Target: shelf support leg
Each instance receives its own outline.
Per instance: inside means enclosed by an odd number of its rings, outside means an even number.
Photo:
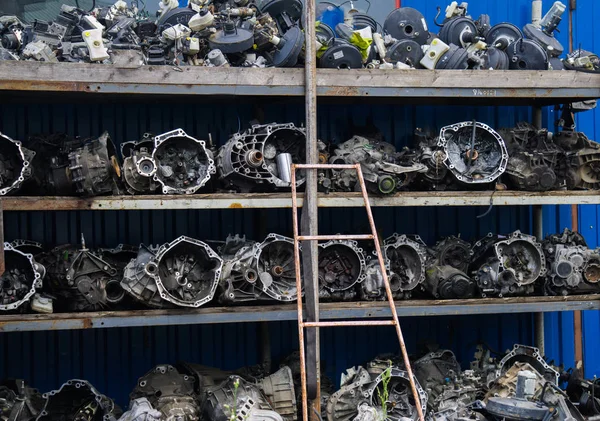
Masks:
[[[317,131],[317,82],[315,41],[316,37],[315,17],[316,11],[316,0],[306,0],[305,5],[305,20],[304,24],[306,41],[305,68],[305,101],[306,123],[306,164],[318,164]],[[320,396],[320,341],[318,328],[311,328],[306,330],[306,347],[305,351],[306,361],[307,397],[313,401],[307,410],[309,415],[304,414],[304,419],[318,420],[317,414],[321,413]],[[306,306],[306,321],[319,321],[318,280],[318,241],[307,241],[302,243],[303,278],[304,282]],[[306,170],[305,195],[302,209],[301,230],[302,234],[311,236],[318,235],[317,170]]]

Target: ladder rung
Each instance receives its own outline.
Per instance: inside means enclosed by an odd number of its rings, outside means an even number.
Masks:
[[[304,241],[315,240],[319,241],[338,240],[373,240],[374,236],[371,234],[365,234],[361,235],[327,235],[305,236],[297,236],[298,241]]]
[[[367,320],[361,320],[357,321],[347,321],[315,322],[302,322],[303,327],[336,327],[359,326],[392,326],[396,324],[394,320],[377,320],[373,321]]]
[[[341,169],[356,169],[361,164],[294,164],[295,169],[336,169],[334,170]]]

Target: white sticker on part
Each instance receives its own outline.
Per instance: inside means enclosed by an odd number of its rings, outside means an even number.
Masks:
[[[424,18],[421,18],[423,26],[425,31],[429,31],[428,30],[427,24]]]
[[[344,55],[343,51],[340,51],[333,54],[334,59],[338,60],[344,57]]]

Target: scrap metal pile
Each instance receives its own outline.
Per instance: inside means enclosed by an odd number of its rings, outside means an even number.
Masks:
[[[70,379],[57,390],[42,394],[21,380],[6,381],[0,385],[0,413],[4,419],[22,421],[48,421],[69,419],[95,421],[156,421],[177,419],[184,421],[226,421],[237,420],[260,421],[295,421],[302,418],[300,400],[301,394],[299,365],[296,352],[285,359],[277,372],[271,374],[262,366],[246,367],[232,372],[185,362],[174,365],[160,364],[139,378],[129,397],[129,409],[124,413],[114,400],[101,393],[86,380]],[[577,370],[562,371],[546,362],[537,348],[518,344],[500,356],[480,344],[468,369],[464,371],[452,351],[432,348],[412,359],[411,364],[422,410],[428,420],[439,421],[472,420],[531,420],[584,421],[584,416],[600,415],[600,385],[597,379],[587,380],[580,377]],[[349,368],[341,377],[340,387],[336,392],[325,375],[321,384],[322,396],[322,419],[331,421],[418,420],[416,406],[409,383],[409,378],[401,359],[390,355],[382,355],[362,366]],[[566,390],[560,389],[559,384],[566,385]]]
[[[46,252],[40,243],[20,240],[5,244],[6,270],[0,279],[0,311],[73,312],[144,308],[197,308],[208,304],[279,303],[295,302],[298,296],[292,238],[270,233],[263,241],[257,242],[238,235],[230,236],[215,250],[205,242],[183,236],[161,246],[142,245],[138,247],[120,245],[115,248],[88,249],[84,240],[79,246],[63,245]],[[489,234],[473,244],[456,237],[446,237],[429,248],[419,237],[395,234],[383,241],[384,259],[394,299],[455,299],[541,295],[556,296],[600,293],[600,249],[589,249],[580,234],[566,230],[561,234],[550,235],[540,244],[535,237],[516,231],[506,236]],[[385,300],[385,291],[380,266],[374,250],[351,240],[333,240],[319,245],[318,276],[320,298],[325,301]]]
[[[283,366],[273,374],[268,375],[262,367],[248,367],[232,373],[196,364],[181,362],[175,366],[164,364],[155,367],[139,379],[130,396],[129,409],[124,412],[112,399],[101,393],[86,380],[75,379],[69,380],[58,389],[44,394],[26,385],[25,380],[7,381],[0,385],[0,415],[3,420],[30,421],[84,420],[89,421],[165,421],[169,420],[192,421],[206,420],[217,421],[245,420],[252,421],[297,421],[297,404],[292,370],[287,366]]]
[[[26,60],[44,62],[102,63],[133,67],[144,65],[153,65],[227,67],[231,66],[254,67],[294,67],[300,61],[304,43],[304,34],[299,25],[303,7],[301,0],[262,0],[256,3],[248,0],[190,0],[188,7],[180,7],[177,0],[162,0],[156,18],[151,18],[145,10],[145,2],[137,0],[130,1],[117,0],[112,6],[87,10],[68,4],[62,5],[59,15],[52,21],[36,20],[32,23],[24,23],[15,16],[0,16],[0,60]]]
[[[503,355],[493,356],[489,350],[479,345],[468,370],[463,370],[452,351],[436,349],[412,360],[411,364],[422,407],[427,419],[437,421],[474,420],[569,420],[583,421],[585,416],[600,415],[600,389],[594,389],[598,384],[597,379],[583,380],[574,371],[566,371],[559,375],[559,369],[548,364],[537,348],[521,345],[516,345]],[[412,396],[407,373],[401,359],[386,354],[369,362],[365,366],[352,367],[342,374],[340,389],[327,397],[323,418],[331,421],[418,420],[416,404]],[[566,393],[558,386],[567,381]]]
[[[543,18],[539,9],[540,16],[532,23],[521,28],[509,22],[502,22],[492,25],[490,16],[485,13],[476,19],[468,14],[468,3],[452,1],[440,18],[440,7],[434,21],[439,30],[437,34],[430,30],[422,13],[413,8],[407,7],[398,8],[391,12],[382,25],[367,14],[355,9],[353,3],[350,9],[327,2],[321,6],[318,16],[317,36],[320,48],[318,54],[320,67],[343,69],[408,69],[540,70],[580,70],[592,72],[600,72],[600,60],[596,54],[580,49],[565,56],[564,48],[555,36],[566,9],[565,5],[557,0]]]
[[[78,62],[116,64],[122,66],[158,65],[185,66],[293,67],[303,63],[305,38],[302,28],[303,1],[296,0],[188,0],[188,7],[179,7],[179,0],[161,0],[156,18],[145,11],[145,2],[117,0],[112,6],[84,10],[75,5],[64,4],[55,20],[25,23],[15,16],[0,16],[0,59],[48,62]],[[571,69],[596,72],[600,70],[600,60],[596,54],[579,49],[563,58],[564,49],[555,36],[567,6],[557,1],[543,18],[539,17],[522,29],[506,21],[492,25],[490,16],[482,15],[476,19],[469,15],[467,3],[454,1],[445,10],[442,22],[435,21],[440,33],[431,32],[424,17],[418,10],[408,7],[398,8],[391,12],[382,25],[366,13],[360,12],[351,5],[350,9],[327,2],[319,6],[317,28],[318,65],[323,68],[439,69],[558,70]]]
[[[140,140],[123,142],[118,149],[107,132],[94,139],[73,138],[63,134],[31,136],[25,144],[0,133],[0,196],[17,193],[33,195],[64,196],[76,195],[90,197],[102,195],[141,194],[171,194],[186,195],[203,192],[260,192],[289,191],[291,184],[291,164],[305,162],[306,130],[291,123],[254,124],[247,130],[233,135],[218,149],[211,140],[199,140],[178,129],[160,135],[144,134]],[[372,194],[386,195],[409,190],[511,189],[533,191],[576,189],[600,189],[600,145],[589,139],[581,132],[566,130],[554,133],[521,122],[514,128],[495,130],[480,121],[466,121],[443,127],[435,137],[417,128],[414,138],[415,147],[398,149],[379,135],[355,136],[341,144],[330,145],[318,140],[319,162],[335,164],[361,164],[367,187]],[[359,190],[357,175],[354,170],[321,170],[318,176],[319,190],[326,192],[346,192]],[[297,182],[300,187],[304,182],[304,172],[298,172]]]

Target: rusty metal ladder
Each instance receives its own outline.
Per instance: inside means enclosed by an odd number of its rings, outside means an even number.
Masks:
[[[292,203],[293,213],[294,253],[296,276],[296,285],[298,293],[297,306],[300,349],[300,358],[302,397],[303,420],[308,421],[308,403],[304,328],[333,327],[360,326],[395,326],[404,362],[409,379],[417,411],[420,421],[424,421],[424,416],[421,406],[421,401],[416,386],[392,294],[380,244],[375,225],[363,175],[360,164],[337,165],[321,164],[291,164]],[[340,240],[370,240],[374,241],[378,259],[382,274],[387,297],[393,320],[383,320],[371,321],[365,320],[351,321],[305,322],[303,317],[302,286],[300,263],[300,241],[326,241],[335,239]],[[337,170],[356,170],[372,234],[323,236],[319,235],[313,236],[299,236],[298,219],[298,208],[296,178],[296,171],[301,169],[312,170],[324,169]]]

